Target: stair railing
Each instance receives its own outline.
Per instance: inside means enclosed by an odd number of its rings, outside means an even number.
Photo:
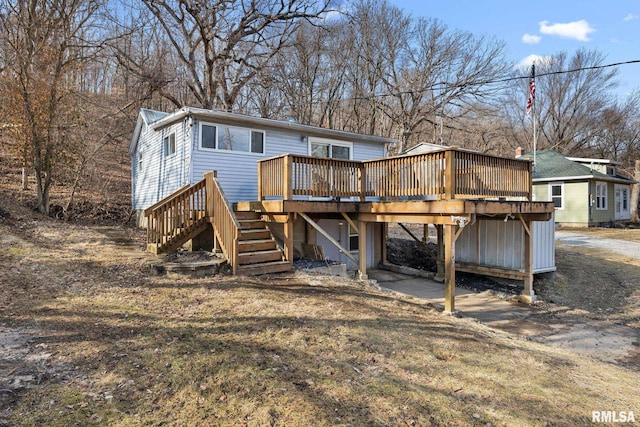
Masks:
[[[234,275],[237,274],[239,249],[239,234],[240,224],[227,199],[216,176],[216,171],[204,173],[206,184],[207,206],[207,213],[213,226],[215,236],[218,240],[219,244],[231,267]]]
[[[168,247],[195,228],[207,221],[206,193],[205,178],[192,186],[186,186],[146,209],[144,213],[147,221],[147,245],[153,245],[154,251],[159,252]]]

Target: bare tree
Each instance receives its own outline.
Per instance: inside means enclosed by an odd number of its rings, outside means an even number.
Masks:
[[[74,101],[77,79],[73,79],[87,63],[94,53],[85,30],[101,6],[99,0],[70,0],[63,2],[48,0],[11,0],[3,2],[0,8],[0,45],[5,66],[0,79],[0,92],[4,100],[2,104],[4,116],[12,122],[13,137],[19,142],[18,148],[35,171],[37,186],[37,208],[44,213],[49,213],[51,185],[56,175],[73,155],[75,147],[69,141],[68,136],[82,119]]]
[[[206,108],[216,108],[231,111],[244,89],[257,73],[268,65],[275,54],[287,44],[302,20],[315,18],[328,10],[329,0],[220,0],[209,2],[194,0],[142,0],[144,7],[152,14],[154,21],[163,31],[163,35],[178,61],[176,69],[183,73],[186,85],[199,106]],[[140,77],[154,78],[165,74],[147,68],[136,62],[136,58],[127,57],[133,70],[137,69]],[[170,93],[164,93],[179,108],[182,102]]]

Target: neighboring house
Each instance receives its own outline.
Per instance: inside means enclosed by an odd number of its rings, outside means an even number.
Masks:
[[[636,182],[617,173],[616,166],[620,166],[619,162],[602,159],[579,158],[567,157],[555,151],[545,150],[536,153],[536,162],[533,172],[533,193],[536,201],[553,201],[555,206],[555,220],[559,225],[580,227],[595,226],[630,221],[631,217],[630,203],[631,185]],[[521,158],[533,159],[533,153],[527,153]]]
[[[232,204],[236,202],[258,200],[258,184],[257,161],[288,153],[324,158],[351,160],[365,160],[386,157],[387,146],[398,142],[393,139],[304,125],[291,121],[281,121],[205,109],[185,107],[172,113],[141,109],[131,141],[129,152],[132,164],[132,207],[137,213],[138,225],[145,226],[143,211],[186,185],[193,185],[202,179],[205,172],[215,170],[228,201]],[[317,223],[333,234],[335,240],[354,253],[358,251],[353,229],[344,219],[320,218]],[[350,267],[354,267],[353,262],[341,251],[327,242],[324,236],[318,234],[317,243],[325,247],[325,256],[330,259],[347,263]],[[304,220],[296,222],[297,232],[296,252],[301,253],[302,236],[311,234],[305,230]],[[375,265],[374,250],[369,250],[369,265]]]

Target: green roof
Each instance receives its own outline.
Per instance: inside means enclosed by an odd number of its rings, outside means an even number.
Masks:
[[[579,163],[568,159],[563,155],[557,152],[550,150],[536,151],[536,164],[534,165],[533,180],[543,181],[544,180],[552,180],[562,178],[566,180],[577,179],[593,179],[613,181],[624,181],[628,183],[633,183],[634,181],[618,175],[614,176],[604,174]],[[530,152],[523,155],[521,158],[533,160],[533,153]]]

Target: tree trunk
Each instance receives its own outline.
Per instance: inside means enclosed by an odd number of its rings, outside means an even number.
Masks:
[[[639,213],[640,191],[640,160],[635,160],[634,180],[638,182],[638,183],[631,186],[631,201],[630,199],[631,217],[632,221],[637,222],[640,220]]]

